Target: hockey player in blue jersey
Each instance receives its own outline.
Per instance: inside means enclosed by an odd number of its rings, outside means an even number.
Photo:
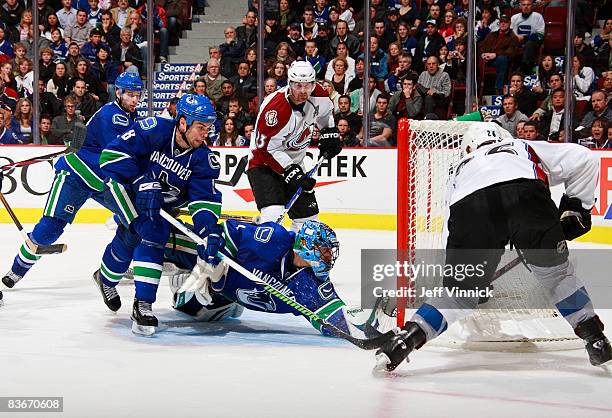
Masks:
[[[136,106],[140,100],[143,84],[139,77],[130,73],[122,73],[116,80],[116,100],[106,104],[95,113],[87,124],[87,132],[85,140],[78,152],[61,157],[55,164],[55,177],[48,195],[42,218],[34,228],[29,237],[37,245],[48,245],[54,243],[62,234],[67,224],[72,223],[78,211],[88,199],[92,199],[105,206],[103,195],[104,187],[103,177],[99,163],[100,154],[106,145],[120,134],[131,128],[136,117]],[[2,285],[7,288],[12,288],[34,265],[40,258],[24,243],[15,257],[11,269],[2,279]]]
[[[220,165],[215,154],[206,146],[205,141],[211,127],[216,119],[215,109],[207,97],[187,94],[181,97],[177,105],[176,120],[159,117],[152,117],[139,120],[132,129],[119,136],[105,148],[100,157],[100,166],[106,178],[106,199],[121,222],[112,241],[105,250],[100,269],[94,273],[94,278],[109,309],[116,312],[122,304],[115,288],[132,261],[136,291],[132,314],[134,333],[152,335],[159,324],[150,307],[155,302],[157,289],[162,272],[164,249],[170,236],[171,227],[160,215],[160,208],[170,212],[181,207],[187,206],[194,222],[195,231],[203,238],[207,238],[208,246],[198,246],[197,251],[201,258],[214,263],[214,256],[223,243],[221,226],[217,224],[221,209],[221,194],[215,189],[214,182],[219,176]]]
[[[307,220],[297,234],[276,223],[270,222],[257,225],[228,219],[224,224],[223,233],[225,244],[222,252],[278,290],[286,286],[288,296],[345,332],[363,338],[366,317],[358,318],[354,312],[347,310],[345,304],[336,292],[330,277],[330,272],[339,255],[339,243],[335,233],[329,226],[317,221]],[[298,310],[265,291],[263,287],[222,263],[212,266],[201,261],[196,266],[196,257],[175,251],[167,251],[167,260],[192,274],[177,274],[171,277],[171,287],[174,292],[174,308],[204,321],[216,321],[230,317],[239,317],[243,308],[271,313],[302,315]],[[327,331],[315,326],[322,333],[329,335]]]

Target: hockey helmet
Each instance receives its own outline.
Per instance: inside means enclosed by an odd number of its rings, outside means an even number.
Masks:
[[[178,122],[181,117],[185,117],[188,128],[195,121],[206,123],[214,123],[216,120],[216,112],[209,98],[201,95],[185,94],[179,100],[176,106],[176,116],[175,120]]]
[[[502,141],[504,139],[499,125],[491,122],[475,122],[469,126],[463,135],[461,146],[462,152],[466,154],[475,151],[476,149],[484,144],[498,142]],[[468,146],[470,150],[468,153]]]
[[[141,79],[137,74],[129,72],[123,72],[116,78],[115,83],[116,88],[122,92],[127,90],[130,91],[140,92],[144,89],[144,85]]]
[[[288,70],[288,78],[289,82],[314,83],[316,80],[316,72],[312,65],[307,61],[294,61],[291,65]]]
[[[295,253],[305,260],[311,262],[311,269],[319,276],[330,271],[339,255],[339,242],[335,232],[327,225],[318,221],[308,220],[302,226],[296,236],[293,249]]]

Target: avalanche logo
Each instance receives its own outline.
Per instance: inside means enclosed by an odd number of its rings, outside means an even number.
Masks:
[[[264,291],[260,291],[247,289],[237,289],[236,292],[237,299],[244,304],[252,306],[268,312],[275,311],[276,309],[275,303],[271,297],[271,295]]]
[[[310,127],[304,130],[299,136],[290,138],[286,144],[288,149],[293,150],[299,150],[305,148],[310,144],[310,140],[311,132]]]
[[[275,110],[271,110],[265,113],[265,120],[267,127],[271,127],[275,126],[278,122],[277,115],[277,111]]]

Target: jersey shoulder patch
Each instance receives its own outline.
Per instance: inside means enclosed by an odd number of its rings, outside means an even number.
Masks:
[[[261,112],[258,118],[257,128],[261,134],[262,133],[270,137],[277,133],[286,126],[290,119],[292,112],[291,107],[286,97],[284,91],[279,91],[273,95],[275,96],[261,109]]]
[[[138,120],[138,123],[141,129],[147,131],[145,130],[150,130],[157,126],[157,119],[154,117],[149,117],[142,119]]]
[[[116,125],[127,127],[129,126],[130,122],[128,117],[122,114],[116,113],[112,115],[112,123]]]

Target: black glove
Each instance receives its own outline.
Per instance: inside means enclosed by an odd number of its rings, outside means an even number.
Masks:
[[[306,176],[301,167],[296,164],[292,164],[285,169],[284,174],[284,180],[287,185],[293,186],[297,190],[300,186],[305,191],[309,191],[313,189],[317,181],[314,178]]]
[[[585,234],[591,229],[591,211],[583,208],[581,200],[577,198],[571,198],[564,194],[560,202],[559,209],[561,225],[566,239],[568,240],[572,240]]]
[[[340,153],[342,149],[342,143],[338,129],[335,127],[329,127],[321,129],[320,134],[318,146],[320,152],[323,157],[327,159],[331,159]]]
[[[153,218],[159,215],[161,206],[163,202],[162,189],[161,184],[151,176],[145,176],[133,184],[133,188],[136,194],[135,201],[135,206],[138,213],[140,215],[146,216],[150,218]]]

